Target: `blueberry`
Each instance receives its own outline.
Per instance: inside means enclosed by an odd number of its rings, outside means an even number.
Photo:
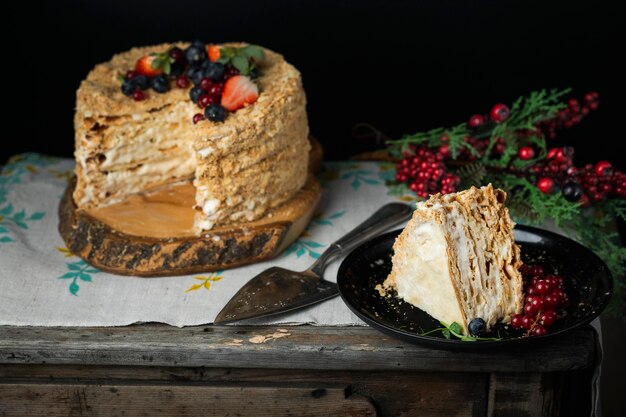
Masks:
[[[204,70],[208,69],[213,63],[208,58],[201,63],[200,67]]]
[[[136,86],[132,81],[133,80],[124,80],[121,86],[121,90],[125,96],[131,96],[137,87]]]
[[[486,325],[485,321],[481,318],[476,318],[472,320],[471,320],[469,324],[468,328],[470,335],[475,337],[479,337],[485,333],[486,329]]]
[[[151,79],[150,83],[153,90],[159,93],[164,93],[170,90],[170,84],[169,80],[167,76],[163,74],[161,74]]]
[[[207,55],[205,49],[196,45],[192,45],[185,50],[185,57],[190,64],[199,63],[206,59]]]
[[[188,76],[190,80],[195,84],[193,85],[199,85],[201,82],[202,78],[204,78],[204,74],[203,70],[199,69],[198,71],[192,72],[194,73],[190,76]]]
[[[249,74],[250,78],[254,80],[258,78],[260,74],[258,69],[256,68],[252,68],[254,69],[251,69]]]
[[[217,63],[212,63],[205,69],[203,73],[205,77],[207,77],[215,81],[220,81],[223,79],[225,72],[225,67],[223,64],[219,63],[215,62]]]
[[[225,120],[227,113],[225,109],[219,104],[211,104],[205,108],[205,116],[208,120],[216,122],[221,122]]]
[[[131,82],[137,87],[138,87],[143,90],[147,89],[149,86],[149,82],[148,78],[144,75],[138,75],[131,79]]]
[[[205,90],[198,86],[194,86],[196,87],[191,88],[189,92],[190,99],[195,103],[197,102],[200,96],[207,93]]]

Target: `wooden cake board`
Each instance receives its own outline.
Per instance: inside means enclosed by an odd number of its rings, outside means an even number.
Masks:
[[[321,195],[321,189],[313,174],[321,166],[322,152],[320,144],[314,140],[310,140],[313,145],[310,156],[311,173],[305,185],[292,199],[273,209],[263,218],[253,222],[214,228],[197,236],[148,237],[123,233],[91,214],[77,208],[72,196],[75,186],[75,178],[68,186],[59,205],[59,231],[67,247],[70,251],[98,269],[115,274],[148,277],[183,275],[226,269],[271,259],[288,247],[305,229],[312,217]]]

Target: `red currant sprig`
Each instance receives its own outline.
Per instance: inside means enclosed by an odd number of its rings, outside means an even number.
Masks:
[[[426,198],[431,194],[439,193],[446,194],[454,192],[460,181],[458,176],[448,172],[443,160],[450,154],[446,145],[441,145],[436,152],[425,147],[417,148],[411,148],[411,151],[405,153],[403,159],[396,165],[396,181],[403,183],[408,183],[410,189],[416,193],[420,198]]]
[[[589,92],[584,97],[582,103],[578,100],[574,98],[570,99],[566,108],[559,111],[557,115],[553,118],[540,123],[537,127],[541,129],[545,133],[548,138],[553,139],[556,137],[556,130],[563,128],[570,128],[580,123],[592,110],[596,110],[599,105],[599,96],[597,92]]]
[[[511,327],[515,329],[522,329],[526,330],[525,336],[536,336],[546,334],[549,328],[559,317],[558,310],[566,307],[569,303],[569,298],[565,292],[564,287],[564,281],[562,277],[558,275],[546,275],[545,268],[540,265],[523,265],[520,270],[525,282],[525,300],[522,314],[516,314],[511,317]]]

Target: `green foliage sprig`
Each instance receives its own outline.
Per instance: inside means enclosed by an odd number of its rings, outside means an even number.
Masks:
[[[548,147],[544,133],[539,127],[543,123],[554,119],[567,105],[563,99],[572,89],[558,90],[554,89],[533,92],[516,100],[511,106],[509,117],[501,122],[488,121],[478,128],[471,128],[466,122],[449,128],[438,128],[423,132],[402,136],[399,140],[386,141],[387,151],[391,156],[399,159],[417,148],[424,147],[434,150],[446,144],[451,158],[446,163],[447,170],[460,178],[458,190],[490,183],[508,193],[507,206],[515,220],[526,224],[539,225],[548,219],[572,238],[590,248],[605,261],[615,277],[614,297],[606,313],[626,318],[626,247],[620,243],[618,233],[610,232],[612,220],[618,218],[626,221],[626,200],[618,198],[608,198],[599,203],[595,202],[588,208],[583,208],[580,203],[567,201],[560,192],[544,193],[537,188],[538,175],[531,170],[534,165],[543,163],[547,159]],[[416,195],[409,190],[408,183],[391,182],[390,193],[399,196]],[[524,160],[518,157],[519,149],[530,145],[536,151],[533,158]],[[468,138],[479,139],[483,147],[479,153]],[[504,143],[503,151],[496,154],[493,150],[500,143]]]

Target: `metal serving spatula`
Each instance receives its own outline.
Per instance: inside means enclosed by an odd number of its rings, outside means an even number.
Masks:
[[[257,318],[286,312],[314,304],[333,297],[338,294],[337,284],[323,280],[323,273],[327,265],[334,260],[348,253],[351,249],[393,226],[407,220],[412,212],[410,207],[401,203],[389,203],[378,210],[366,220],[350,232],[328,247],[313,264],[308,270],[297,272],[278,267],[271,267],[254,277],[240,289],[219,313],[214,321],[215,324],[224,324],[246,319]]]

